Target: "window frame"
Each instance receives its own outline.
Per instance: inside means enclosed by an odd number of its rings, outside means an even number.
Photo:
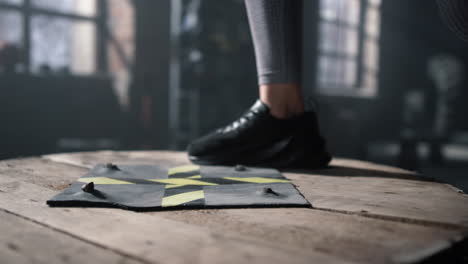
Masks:
[[[355,55],[345,54],[338,52],[331,52],[322,50],[319,44],[317,46],[317,62],[316,73],[317,77],[315,83],[318,94],[354,97],[365,97],[372,98],[378,95],[378,82],[379,48],[377,48],[377,59],[374,70],[366,67],[366,59],[364,50],[366,41],[371,40],[379,47],[380,41],[379,37],[380,33],[381,7],[381,1],[367,0],[358,0],[360,5],[359,8],[358,20],[356,24],[351,23],[347,21],[342,21],[338,18],[331,19],[324,17],[321,13],[321,3],[318,4],[317,25],[318,29],[317,34],[317,39],[318,43],[322,41],[321,31],[320,28],[326,23],[334,25],[338,27],[343,31],[348,30],[356,30],[357,34],[357,52]],[[355,83],[351,86],[330,83],[325,85],[320,79],[321,78],[320,61],[322,57],[326,57],[341,60],[341,61],[354,60],[356,68],[354,77]],[[377,34],[373,35],[367,31],[368,21],[368,14],[370,9],[374,9],[378,14],[379,25]],[[372,74],[376,83],[372,86],[365,85],[366,74]]]
[[[20,14],[22,21],[22,48],[24,51],[24,55],[23,59],[24,63],[24,69],[25,73],[31,73],[31,38],[32,34],[31,29],[31,21],[33,16],[39,15],[62,19],[72,20],[73,22],[80,21],[92,22],[95,27],[96,51],[95,59],[96,63],[95,73],[108,73],[108,69],[107,46],[108,36],[106,28],[107,14],[107,0],[96,0],[96,11],[94,15],[90,16],[71,13],[34,6],[31,0],[22,0],[22,3],[16,4],[12,3],[0,2],[0,11],[14,11]]]

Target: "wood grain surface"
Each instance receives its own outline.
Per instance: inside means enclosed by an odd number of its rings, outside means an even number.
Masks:
[[[41,157],[0,161],[0,233],[0,260],[16,263],[38,262],[51,263],[79,263],[85,256],[99,261],[95,263],[323,263],[414,263],[448,249],[466,237],[468,229],[468,197],[453,187],[401,169],[353,160],[334,159],[329,169],[310,171],[288,171],[282,173],[292,181],[315,208],[228,209],[168,211],[138,213],[117,209],[95,208],[50,208],[44,202],[52,196],[67,187],[90,168],[99,163],[134,164],[156,164],[167,163],[174,165],[189,163],[184,152],[119,152],[103,151],[98,152],[48,155]]]

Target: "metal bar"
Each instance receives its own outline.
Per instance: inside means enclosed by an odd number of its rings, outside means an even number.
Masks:
[[[359,33],[358,40],[358,54],[356,83],[356,87],[362,87],[364,67],[364,41],[366,36],[365,31],[366,22],[367,14],[368,0],[361,0],[360,7],[359,31],[357,32]]]
[[[189,118],[188,122],[189,128],[189,137],[187,137],[183,143],[186,144],[188,140],[193,139],[199,136],[200,126],[200,121],[199,123],[200,115],[200,86],[198,81],[197,84],[195,84],[189,88],[189,92],[188,96],[189,102],[189,114],[188,118]],[[188,12],[192,15],[196,14],[196,16],[200,16],[201,0],[192,0],[190,4]],[[192,44],[192,49],[196,49],[200,50],[200,47],[196,44]],[[200,26],[200,19],[197,19],[197,28],[201,27]],[[200,30],[196,30],[197,34],[199,34]],[[197,38],[197,36],[193,36],[190,38]],[[197,73],[197,78],[200,78]],[[194,43],[198,43],[195,40]]]
[[[97,54],[96,59],[97,71],[103,73],[108,73],[108,63],[107,44],[108,34],[109,30],[107,30],[108,8],[107,4],[107,0],[98,0],[96,3],[97,14],[98,14],[96,21],[97,32],[96,41],[96,48]]]
[[[172,135],[170,139],[169,148],[173,149],[177,148],[179,128],[180,124],[179,104],[180,96],[180,42],[179,44],[182,10],[182,4],[181,0],[173,0],[171,3],[170,26],[170,38],[171,48],[170,57],[169,80],[169,130]]]
[[[22,39],[23,47],[23,62],[25,67],[24,72],[29,73],[31,69],[31,33],[31,23],[30,4],[31,6],[30,0],[24,0],[24,5],[23,3],[24,8],[22,13],[23,19],[23,29],[22,27],[23,33],[23,41]]]
[[[319,13],[320,10],[319,5],[319,1],[304,1],[303,15],[303,45],[302,50],[303,54],[302,81],[304,86],[303,90],[306,96],[312,96],[317,92],[318,82],[318,73],[319,43],[321,37],[319,31],[320,22]]]

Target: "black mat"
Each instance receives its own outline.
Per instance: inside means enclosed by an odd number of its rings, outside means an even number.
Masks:
[[[96,166],[61,193],[48,200],[47,204],[51,206],[109,207],[118,207],[138,211],[170,209],[217,208],[270,207],[310,207],[310,205],[288,179],[282,176],[278,170],[266,168],[206,166],[187,165],[169,168],[163,166],[141,165],[119,165],[108,164]]]

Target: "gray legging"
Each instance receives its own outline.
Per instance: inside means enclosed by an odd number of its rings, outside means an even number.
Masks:
[[[252,35],[254,45],[258,77],[259,84],[286,83],[300,83],[301,76],[302,30],[302,0],[245,0],[250,28]]]
[[[284,83],[300,83],[302,40],[302,0],[245,0],[249,22],[254,44],[259,84]],[[455,32],[460,37],[468,42],[468,0],[437,0],[442,16],[447,23]]]

